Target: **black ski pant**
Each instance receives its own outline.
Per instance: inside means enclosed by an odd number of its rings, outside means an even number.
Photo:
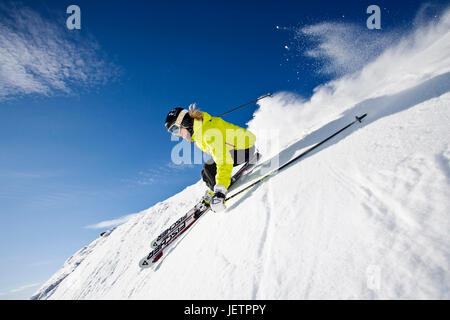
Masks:
[[[215,178],[217,171],[217,166],[212,157],[204,163],[202,173],[202,178],[210,190],[213,190],[216,183]],[[255,152],[255,147],[253,146],[247,149],[230,150],[231,155],[233,159],[233,165],[234,167],[249,161],[253,156]]]

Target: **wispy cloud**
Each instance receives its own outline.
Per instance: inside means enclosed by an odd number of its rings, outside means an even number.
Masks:
[[[21,286],[15,289],[10,290],[9,293],[17,293],[25,290],[31,288],[36,287],[42,284],[40,283],[31,283],[33,284],[29,284]],[[5,294],[7,293],[2,293]]]
[[[134,214],[129,214],[115,219],[103,221],[95,224],[86,226],[85,228],[90,229],[106,229],[114,227],[122,224],[126,222],[138,214],[139,213],[132,213]]]
[[[175,170],[183,170],[195,168],[193,164],[174,164],[173,162],[169,162],[166,166],[167,168]]]
[[[28,94],[40,94],[49,96],[58,93],[73,93],[75,87],[90,87],[105,83],[119,74],[119,68],[102,57],[100,46],[92,38],[82,37],[79,31],[71,31],[66,28],[64,22],[59,19],[51,20],[27,7],[9,2],[0,4],[0,101]]]
[[[121,180],[132,185],[138,185],[143,186],[152,185],[156,183],[161,183],[167,181],[177,175],[177,173],[190,169],[195,168],[195,165],[191,164],[182,164],[178,165],[171,162],[156,168],[152,168],[142,171],[138,172],[135,177]]]
[[[33,179],[44,179],[56,177],[60,176],[62,173],[58,171],[45,171],[35,172],[19,170],[0,170],[0,177],[2,178],[13,179],[20,179],[24,180]]]
[[[195,166],[191,164],[187,164],[177,165],[171,162],[167,163],[167,164],[154,168],[143,171],[138,172],[137,177],[130,179],[122,179],[122,181],[133,185],[137,185],[144,186],[151,185],[155,183],[163,183],[171,177],[173,178],[175,176],[181,171],[194,168]],[[86,226],[85,228],[90,229],[108,229],[123,224],[135,216],[140,213],[133,213],[114,219],[104,221],[91,225]]]

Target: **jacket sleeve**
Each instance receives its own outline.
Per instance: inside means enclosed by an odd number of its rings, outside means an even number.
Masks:
[[[215,179],[217,184],[222,185],[226,188],[228,188],[230,184],[231,180],[231,176],[233,167],[233,160],[230,152],[225,142],[224,136],[223,138],[217,129],[217,135],[210,136],[208,140],[210,141],[208,148],[211,150],[211,154],[215,163],[217,167],[217,171]]]
[[[228,188],[231,182],[231,176],[233,167],[233,163],[231,159],[231,164],[227,163],[224,163],[220,164],[216,162],[217,167],[216,180],[216,184],[221,185],[222,185],[226,188]],[[230,158],[231,158],[231,155],[227,152]]]

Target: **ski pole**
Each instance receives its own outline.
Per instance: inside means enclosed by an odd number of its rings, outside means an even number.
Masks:
[[[258,184],[272,175],[280,171],[284,168],[296,161],[321,145],[332,138],[340,133],[352,125],[357,122],[361,122],[362,119],[367,116],[367,113],[360,116],[355,116],[356,120],[355,120],[349,124],[333,134],[320,142],[311,147],[296,157],[284,164],[270,172],[261,178],[260,178],[246,187],[242,189],[234,194],[226,198],[225,201],[227,201],[231,199],[246,190]]]
[[[265,95],[260,97],[257,99],[249,102],[240,106],[234,108],[226,112],[219,115],[218,117],[221,117],[236,110],[246,106],[248,105],[256,102],[267,97],[273,96],[272,95],[272,93],[269,93]]]

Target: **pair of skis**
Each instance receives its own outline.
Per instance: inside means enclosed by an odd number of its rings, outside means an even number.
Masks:
[[[209,200],[204,197],[194,207],[181,217],[151,242],[151,247],[153,250],[138,263],[141,268],[149,268],[155,265],[160,260],[164,253],[166,251],[174,244],[177,239],[194,225],[206,212],[210,210]],[[235,173],[231,179],[230,187],[241,177],[251,169],[261,157],[259,153],[255,153],[255,158],[248,162],[244,163],[242,167]]]

